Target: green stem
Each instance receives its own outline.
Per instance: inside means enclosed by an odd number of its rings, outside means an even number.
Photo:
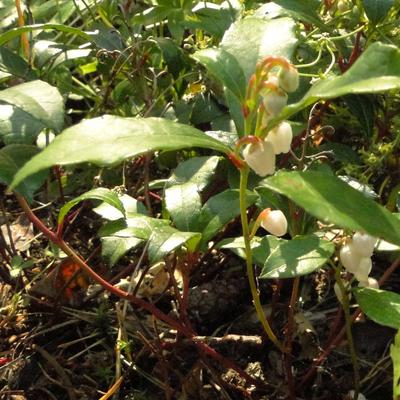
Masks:
[[[268,322],[261,304],[258,291],[256,284],[255,276],[253,267],[250,234],[247,216],[247,211],[246,196],[249,168],[246,166],[240,170],[240,210],[242,227],[245,246],[246,262],[247,275],[252,296],[254,306],[258,317],[268,337],[274,344],[277,347],[283,352],[285,350],[273,332]]]
[[[359,365],[354,343],[351,327],[352,327],[352,318],[350,314],[350,305],[349,300],[348,293],[346,289],[340,276],[340,269],[336,267],[335,276],[336,282],[338,283],[342,296],[342,304],[345,316],[345,324],[346,334],[348,342],[351,359],[353,367],[354,377],[354,395],[353,399],[358,399],[358,394],[360,390],[360,382]]]

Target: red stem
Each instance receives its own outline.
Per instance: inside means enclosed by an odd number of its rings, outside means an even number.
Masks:
[[[120,298],[128,300],[138,307],[142,308],[153,315],[158,319],[163,321],[176,330],[185,336],[193,340],[197,347],[200,352],[205,353],[217,360],[226,367],[234,370],[250,384],[259,386],[261,382],[258,382],[247,373],[239,367],[231,360],[226,358],[217,352],[205,343],[192,338],[196,335],[189,328],[182,324],[160,310],[152,304],[147,302],[142,299],[128,293],[111,284],[105,280],[99,275],[82,259],[74,251],[66,242],[55,233],[45,226],[41,220],[34,214],[25,199],[25,198],[15,193],[17,199],[21,207],[34,226],[38,229],[49,239],[60,248],[88,274],[91,278],[102,286],[106,290]]]

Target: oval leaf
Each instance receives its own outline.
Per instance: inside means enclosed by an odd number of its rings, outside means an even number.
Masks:
[[[277,120],[271,121],[272,126],[279,120],[287,119],[309,105],[321,99],[327,99],[336,98],[348,94],[356,94],[380,92],[393,89],[400,88],[400,51],[396,46],[379,43],[372,43],[357,60],[350,69],[340,76],[333,78],[328,78],[320,81],[313,86],[311,88],[299,102],[286,107]]]
[[[21,110],[28,114],[33,123],[36,124],[39,122],[45,127],[50,128],[57,132],[62,130],[64,119],[64,110],[63,99],[58,89],[40,80],[36,80],[11,87],[0,92],[0,101],[8,104],[14,106],[13,112],[7,118],[13,122],[14,129],[19,127],[21,123],[19,112]],[[25,120],[24,123],[29,124],[30,120]]]
[[[221,82],[224,87],[228,89],[242,102],[244,101],[246,86],[246,80],[242,69],[237,59],[228,52],[222,49],[210,48],[211,49],[198,50],[193,56],[196,60],[202,64]]]
[[[335,176],[320,172],[313,171],[299,172],[286,172],[282,171],[277,174],[264,180],[262,185],[276,192],[283,194],[302,207],[309,213],[324,221],[333,223],[344,228],[367,232],[371,235],[384,239],[391,243],[400,244],[400,221],[386,209],[365,196]]]
[[[262,278],[292,278],[298,276],[305,275],[310,273],[324,265],[330,258],[334,251],[334,247],[333,243],[321,239],[315,235],[309,235],[305,236],[298,236],[290,240],[279,239],[279,245],[272,249],[264,264],[259,277]]]
[[[0,149],[0,182],[6,185],[10,184],[14,176],[21,167],[21,166],[38,153],[38,148],[35,146],[14,144],[16,145],[10,145]],[[48,172],[44,171],[33,175],[28,179],[17,186],[16,190],[31,201],[34,191],[42,185],[46,178]]]
[[[276,55],[283,56],[289,59],[291,58],[297,44],[297,39],[295,34],[296,24],[291,18],[281,18],[270,20],[254,17],[249,17],[232,24],[224,36],[220,47],[236,58],[244,73],[246,81],[254,72],[256,63],[265,57],[271,55]]]
[[[96,188],[79,196],[65,204],[61,209],[58,216],[58,224],[62,223],[65,217],[72,207],[82,201],[91,199],[100,200],[112,206],[121,212],[124,217],[125,215],[125,209],[123,204],[116,193],[106,188]]]
[[[360,307],[367,316],[374,321],[382,325],[391,327],[396,329],[400,329],[400,295],[390,291],[368,288],[359,288],[355,290],[355,295]]]
[[[363,0],[363,4],[365,12],[368,18],[373,24],[377,24],[385,18],[393,4],[394,4],[394,0]]]
[[[46,148],[23,167],[17,174],[12,184],[13,187],[19,183],[28,176],[36,172],[54,165],[64,165],[88,162],[101,166],[111,166],[119,163],[126,159],[149,151],[160,150],[175,150],[190,147],[201,147],[216,150],[227,154],[230,150],[227,146],[192,127],[161,118],[125,118],[116,116],[106,115],[102,117],[86,120],[65,130],[52,141]]]

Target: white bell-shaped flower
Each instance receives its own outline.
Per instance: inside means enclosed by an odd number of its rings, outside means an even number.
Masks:
[[[298,89],[299,83],[299,75],[297,69],[292,66],[288,67],[290,68],[282,68],[279,74],[279,84],[282,89],[287,92],[293,92]]]
[[[243,157],[246,162],[253,171],[257,174],[262,177],[273,174],[275,171],[275,154],[271,143],[264,141],[260,141],[262,142],[247,145],[243,151]]]
[[[357,232],[353,235],[352,240],[353,246],[353,250],[362,257],[369,257],[373,254],[374,248],[377,242],[377,238],[371,236],[367,234],[359,232]]]
[[[342,292],[338,283],[336,282],[335,281],[334,288],[334,292],[337,298],[342,305],[344,299],[342,293]],[[344,281],[342,281],[346,289],[347,289],[348,283]],[[347,295],[350,301],[351,295],[351,293],[347,292]]]
[[[369,278],[363,281],[359,281],[358,287],[366,287],[375,289],[379,289],[379,285],[378,281],[374,278],[370,277],[367,277]]]
[[[282,122],[269,132],[265,140],[271,143],[273,147],[275,154],[285,153],[289,152],[293,136],[292,129],[290,124],[286,122]]]
[[[277,87],[276,89],[272,89],[266,88],[260,91],[264,107],[267,113],[275,117],[279,115],[284,107],[286,106],[287,102],[287,96],[285,92]]]
[[[282,236],[286,234],[288,225],[287,220],[285,216],[282,211],[278,210],[269,210],[263,212],[261,223],[261,226],[266,230],[272,234],[276,236]]]
[[[353,273],[355,277],[358,281],[364,281],[368,280],[368,277],[372,269],[372,261],[370,257],[362,257],[359,262],[358,267]]]
[[[349,242],[340,249],[339,257],[342,264],[347,271],[354,274],[358,269],[361,258],[359,254],[354,251],[352,242]]]

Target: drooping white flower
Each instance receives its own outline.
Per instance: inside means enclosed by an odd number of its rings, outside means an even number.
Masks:
[[[275,117],[279,115],[284,107],[286,106],[287,102],[287,94],[282,90],[277,87],[274,89],[266,88],[260,91],[264,107],[267,113]]]
[[[355,277],[358,281],[367,281],[370,273],[372,269],[372,261],[370,257],[362,257],[359,262],[358,267],[353,273]]]
[[[296,68],[292,66],[288,67],[290,68],[282,68],[279,74],[279,84],[282,89],[287,92],[293,92],[298,88],[299,84],[299,76],[298,72]]]
[[[340,249],[339,257],[342,264],[347,271],[354,274],[357,271],[362,257],[356,252],[354,251],[353,244],[352,242],[349,242]]]
[[[285,216],[282,211],[278,210],[264,210],[262,214],[261,226],[266,230],[272,234],[276,236],[282,236],[286,234],[288,225],[287,220]]]
[[[353,249],[356,253],[363,257],[369,257],[373,254],[374,248],[377,242],[377,238],[371,236],[365,233],[357,232],[352,236]]]
[[[246,162],[251,169],[257,174],[262,177],[273,174],[275,171],[275,154],[271,143],[265,141],[261,141],[258,143],[252,143],[246,146],[243,152],[243,157]]]
[[[361,281],[360,279],[358,286],[361,287],[366,287],[375,289],[379,289],[379,285],[378,281],[374,278],[370,277],[364,281]]]
[[[290,150],[290,148],[293,136],[292,129],[290,124],[286,122],[282,122],[269,132],[265,140],[271,143],[273,147],[275,154],[286,153]]]

